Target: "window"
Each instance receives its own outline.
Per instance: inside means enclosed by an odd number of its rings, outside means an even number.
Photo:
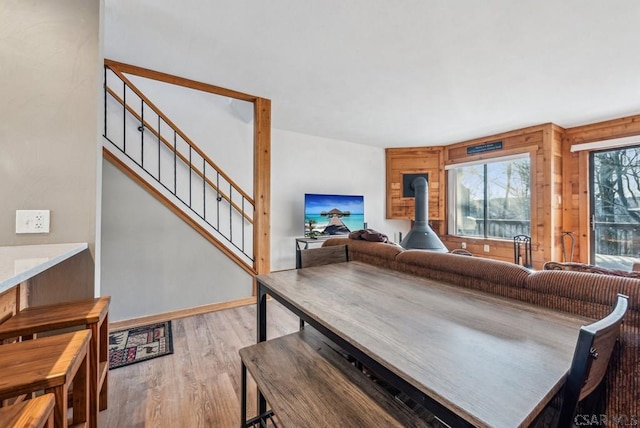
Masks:
[[[516,235],[530,235],[530,161],[529,154],[498,158],[494,160],[452,165],[448,167],[448,192],[449,234],[474,237],[511,239]]]
[[[640,146],[635,146],[595,152],[590,153],[591,168],[590,172],[591,202],[591,261],[597,265],[614,269],[630,270],[640,253]]]

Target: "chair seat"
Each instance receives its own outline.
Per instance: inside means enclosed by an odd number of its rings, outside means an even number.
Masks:
[[[109,296],[41,306],[27,307],[0,325],[0,340],[20,336],[31,335],[54,330],[99,323],[107,316],[110,300]]]
[[[46,394],[39,397],[17,403],[6,407],[0,408],[0,427],[7,428],[53,428],[53,413],[55,401],[53,394]]]
[[[73,423],[88,422],[90,410],[89,401],[89,372],[88,355],[91,331],[86,329],[77,332],[61,334],[33,340],[2,345],[0,349],[0,399],[6,399],[43,390],[55,394],[54,420],[56,427],[67,427],[68,392],[73,382]]]

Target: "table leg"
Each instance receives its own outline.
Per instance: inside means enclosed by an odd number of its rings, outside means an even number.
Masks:
[[[247,402],[246,398],[247,392],[247,370],[243,360],[241,362],[241,428],[246,427],[246,419],[247,421],[246,412],[246,408]]]
[[[267,294],[259,280],[258,282],[257,321],[257,341],[260,342],[267,340],[267,300],[266,301]],[[258,389],[257,395],[258,403],[257,402],[258,415],[263,415],[266,411],[266,400]]]
[[[261,342],[267,340],[267,334],[266,330],[267,326],[267,316],[266,312],[267,308],[266,306],[267,302],[267,294],[262,285],[258,280],[257,313],[257,342]]]
[[[83,423],[91,428],[97,428],[97,402],[95,406],[90,408],[91,399],[90,382],[89,352],[86,352],[84,356],[81,364],[74,376],[73,381],[73,412],[72,416],[74,425]],[[93,425],[90,414],[94,412],[94,421],[96,425]]]
[[[100,351],[99,349],[101,336],[100,335],[100,328],[97,323],[90,324],[91,334],[88,357],[90,364],[89,371],[90,375],[89,388],[89,405],[90,409],[89,413],[90,427],[98,427],[98,422],[97,421],[99,409],[99,388],[100,374],[99,369]]]
[[[109,320],[109,319],[108,311],[100,326],[99,345],[105,345],[99,347],[99,363],[98,368],[100,369],[102,364],[107,364],[107,373],[104,374],[104,379],[99,394],[98,402],[99,406],[99,411],[106,410],[108,406],[108,382],[109,378],[108,367],[109,360],[108,353]],[[98,379],[100,379],[103,374],[99,370]]]
[[[65,428],[68,426],[67,421],[68,397],[68,389],[67,385],[59,385],[51,388],[45,389],[45,393],[53,393],[55,397],[54,418],[54,426],[57,428]]]

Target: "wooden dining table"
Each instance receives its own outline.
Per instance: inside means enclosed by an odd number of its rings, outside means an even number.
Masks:
[[[389,384],[406,394],[417,403],[433,411],[437,417],[452,426],[520,427],[530,425],[562,387],[570,366],[580,327],[591,320],[456,286],[358,262],[347,262],[316,267],[276,272],[257,276],[258,290],[257,329],[259,342],[267,339],[266,296],[271,296],[334,342]],[[260,404],[264,411],[265,403],[261,399]]]

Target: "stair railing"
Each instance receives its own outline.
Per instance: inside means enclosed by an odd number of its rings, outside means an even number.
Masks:
[[[119,70],[105,63],[104,86],[104,138],[123,155],[143,170],[152,179],[180,201],[187,209],[210,227],[230,245],[236,249],[250,261],[254,261],[253,248],[247,241],[253,238],[253,215],[256,207],[253,198],[244,191],[196,145]],[[113,116],[109,109],[109,100],[115,101],[122,109],[122,127],[115,127],[109,123]],[[121,85],[121,93],[109,83],[113,75]],[[137,129],[138,138],[132,136],[132,129]]]

